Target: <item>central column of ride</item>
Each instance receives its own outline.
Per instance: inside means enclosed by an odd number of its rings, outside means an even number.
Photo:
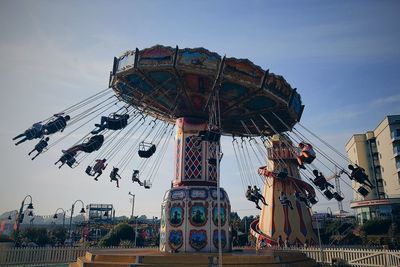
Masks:
[[[209,252],[218,252],[219,237],[218,232],[218,221],[220,221],[221,233],[221,246],[223,251],[231,250],[230,244],[229,221],[230,207],[229,198],[224,190],[220,188],[220,208],[218,208],[217,181],[219,177],[219,158],[218,154],[220,143],[202,139],[198,134],[202,131],[207,131],[208,125],[206,121],[195,118],[184,117],[176,119],[176,141],[175,164],[175,178],[172,183],[171,189],[166,192],[162,205],[160,236],[160,250],[166,252],[175,252],[179,251],[186,252],[200,251]]]

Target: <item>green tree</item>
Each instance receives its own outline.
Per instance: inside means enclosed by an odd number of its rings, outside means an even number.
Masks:
[[[379,235],[386,234],[388,231],[391,224],[391,220],[373,219],[375,220],[370,220],[364,223],[361,229],[365,231],[367,235]]]
[[[66,229],[60,226],[57,226],[52,232],[52,239],[56,242],[64,243],[66,238],[66,233],[67,233]]]
[[[30,227],[21,232],[21,236],[22,238],[27,240],[29,242],[33,242],[40,246],[42,246],[50,243],[50,239],[46,229],[44,228],[38,228]]]
[[[123,240],[130,241],[134,240],[134,230],[131,226],[126,223],[121,223],[117,225],[112,229],[100,240],[99,245],[102,246],[118,246]]]

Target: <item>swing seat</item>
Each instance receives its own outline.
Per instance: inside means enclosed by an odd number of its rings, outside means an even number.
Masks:
[[[66,161],[66,163],[70,168],[74,168],[78,166],[80,164],[78,163],[77,163],[75,158],[74,157]]]
[[[215,142],[219,142],[220,140],[221,134],[219,132],[207,131],[200,131],[199,133],[199,137],[200,137],[202,141]]]
[[[308,196],[308,200],[312,205],[316,205],[314,204],[318,203],[318,199],[317,201],[316,196],[310,196],[309,198]]]
[[[156,146],[155,144],[142,142],[139,144],[139,148],[138,155],[142,158],[148,158],[152,156],[155,152],[156,150]]]
[[[82,143],[82,151],[86,152],[87,153],[91,153],[100,149],[104,141],[104,136],[102,135],[94,135],[96,136],[92,136],[86,143]]]
[[[341,201],[344,200],[344,197],[339,194],[340,193],[335,192],[333,195],[333,196],[337,201]]]
[[[326,190],[322,193],[328,198],[326,199],[331,200],[333,197],[333,195],[331,191],[327,190]]]
[[[304,157],[304,160],[303,158],[304,163],[310,164],[314,161],[315,157],[313,156],[308,155],[308,157]]]
[[[151,181],[149,180],[144,180],[143,185],[145,189],[150,189],[152,185]]]
[[[87,166],[86,171],[85,169],[85,173],[91,176],[92,167],[91,166]]]
[[[368,195],[369,191],[365,188],[361,186],[362,187],[359,187],[357,191],[364,197]]]

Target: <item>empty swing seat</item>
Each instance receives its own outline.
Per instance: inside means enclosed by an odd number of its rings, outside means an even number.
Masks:
[[[364,196],[364,197],[368,195],[369,191],[363,187],[359,187],[357,191],[363,196]]]
[[[147,143],[142,142],[139,147],[138,155],[142,158],[148,158],[152,156],[155,152],[156,150],[156,146],[155,144]]]

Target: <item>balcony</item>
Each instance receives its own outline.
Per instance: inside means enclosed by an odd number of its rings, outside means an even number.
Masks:
[[[399,141],[400,141],[400,135],[392,135],[392,139],[391,137],[392,142]]]

